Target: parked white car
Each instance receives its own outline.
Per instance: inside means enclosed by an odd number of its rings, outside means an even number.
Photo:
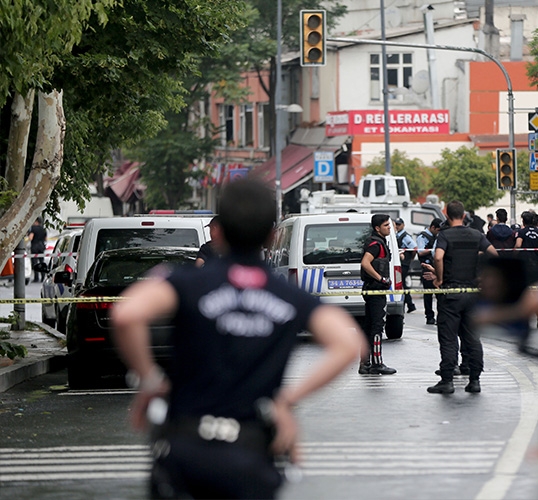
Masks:
[[[130,217],[115,217],[89,220],[85,225],[80,243],[76,268],[73,283],[76,288],[82,285],[90,267],[99,253],[103,251],[124,248],[147,247],[167,247],[198,248],[210,239],[208,225],[213,216],[185,215],[143,215]]]
[[[65,229],[58,237],[50,258],[47,275],[42,285],[41,292],[41,298],[67,298],[73,296],[73,287],[62,283],[56,283],[55,278],[56,274],[60,272],[73,274],[76,267],[76,255],[83,230],[82,228]],[[65,333],[65,329],[68,303],[60,303],[56,304],[42,304],[42,322],[56,328],[60,332]]]

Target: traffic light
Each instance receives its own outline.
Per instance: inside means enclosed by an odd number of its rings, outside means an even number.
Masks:
[[[496,149],[497,185],[498,189],[507,190],[516,189],[516,150],[512,147],[507,149]]]
[[[324,66],[326,63],[326,12],[323,10],[300,10],[301,49],[301,66]]]

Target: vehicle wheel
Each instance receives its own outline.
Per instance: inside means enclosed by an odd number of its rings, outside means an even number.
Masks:
[[[399,339],[403,336],[404,315],[387,315],[386,319],[385,330],[386,335],[388,339]]]

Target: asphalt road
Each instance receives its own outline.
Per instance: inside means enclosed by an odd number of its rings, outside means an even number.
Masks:
[[[537,472],[538,463],[528,456],[537,446],[538,399],[537,394],[538,366],[535,359],[518,355],[512,344],[503,340],[484,339],[486,370],[482,377],[482,394],[468,394],[463,391],[466,379],[458,378],[454,395],[429,395],[425,388],[439,380],[433,373],[439,362],[435,327],[426,326],[420,309],[406,317],[405,335],[400,341],[384,342],[384,361],[399,370],[395,376],[359,376],[355,365],[331,385],[302,403],[296,411],[302,426],[302,482],[287,485],[282,492],[281,499],[465,499],[534,499],[538,497]],[[0,498],[35,499],[102,498],[143,499],[149,461],[144,436],[132,434],[126,420],[131,394],[121,390],[69,391],[66,386],[66,372],[62,371],[37,378],[20,385],[1,395],[0,414]],[[304,341],[296,351],[286,377],[287,383],[293,383],[314,366],[320,348]]]

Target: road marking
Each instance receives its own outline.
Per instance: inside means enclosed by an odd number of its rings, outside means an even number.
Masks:
[[[305,476],[410,476],[444,474],[484,474],[491,473],[505,445],[505,441],[439,442],[371,441],[365,442],[306,442],[301,444],[302,469]],[[142,445],[70,446],[22,449],[12,448],[0,448],[0,483],[24,481],[61,481],[129,478],[147,480],[152,465],[149,447]]]

